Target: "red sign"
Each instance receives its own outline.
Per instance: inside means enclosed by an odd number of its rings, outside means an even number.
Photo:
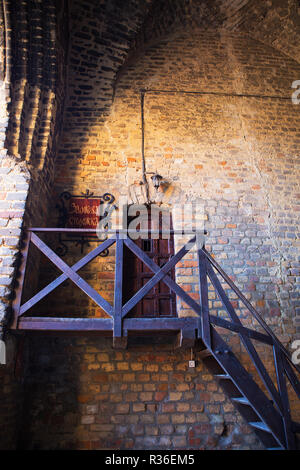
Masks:
[[[99,221],[99,215],[98,209],[102,200],[94,198],[81,198],[71,197],[69,201],[68,213],[66,227],[71,228],[77,228],[96,229],[97,225]]]

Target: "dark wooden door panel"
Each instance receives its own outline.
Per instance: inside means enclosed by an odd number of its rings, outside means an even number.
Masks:
[[[135,306],[129,314],[129,316],[140,317],[168,317],[176,316],[176,295],[161,281]],[[152,278],[153,274],[151,270],[126,247],[124,249],[124,284],[123,295],[125,303],[144,285]],[[174,254],[174,242],[173,237],[164,240],[160,234],[159,239],[139,239],[134,242],[160,267],[167,263]],[[175,281],[175,271],[174,269],[169,272],[170,277]],[[149,217],[149,228],[151,228],[150,215]],[[161,228],[161,217],[160,219],[160,230]]]

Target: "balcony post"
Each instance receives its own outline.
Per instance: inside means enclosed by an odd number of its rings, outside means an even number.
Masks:
[[[123,329],[122,313],[123,299],[123,270],[124,248],[124,242],[119,233],[116,236],[116,249],[115,272],[114,304],[113,319],[113,347],[116,348],[125,349],[127,346],[127,333]]]
[[[20,314],[20,310],[23,290],[26,271],[29,248],[30,243],[31,239],[31,231],[25,231],[22,241],[22,247],[20,253],[20,261],[18,267],[17,265],[17,270],[15,282],[15,294],[14,298],[12,302],[12,322],[10,326],[11,329],[17,329],[18,325],[18,318]]]
[[[208,294],[207,271],[207,262],[205,254],[203,250],[204,244],[204,239],[203,234],[197,232],[196,237],[197,255],[198,259],[199,277],[199,288],[201,311],[201,320],[202,338],[207,347],[210,348],[211,346],[211,328],[209,316]]]

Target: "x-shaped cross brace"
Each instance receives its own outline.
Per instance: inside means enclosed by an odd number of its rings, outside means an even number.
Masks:
[[[117,241],[113,238],[108,239],[102,243],[71,267],[70,267],[50,248],[34,233],[31,234],[31,240],[38,249],[46,255],[63,273],[59,277],[49,284],[27,302],[22,305],[19,312],[19,316],[23,315],[26,311],[47,295],[67,279],[70,279],[105,311],[108,315],[113,316],[113,308],[101,295],[77,274],[78,269],[79,270],[98,255]]]
[[[116,242],[116,238],[110,238],[97,247],[71,267],[69,266],[48,246],[34,233],[32,233],[31,240],[37,248],[59,268],[63,274],[49,284],[20,307],[19,316],[23,315],[26,311],[51,292],[68,278],[82,290],[103,309],[106,313],[112,317],[114,316],[114,309],[102,296],[77,274],[78,271],[103,251]],[[129,312],[156,284],[162,280],[172,291],[180,297],[199,315],[201,315],[201,306],[191,297],[175,282],[167,275],[168,273],[192,247],[195,242],[195,238],[193,238],[161,268],[143,251],[130,239],[126,239],[124,242],[128,248],[150,268],[154,275],[122,308],[122,318],[124,318]]]
[[[174,281],[170,278],[167,274],[193,246],[196,240],[197,239],[193,238],[161,268],[142,250],[131,240],[127,239],[124,241],[127,247],[154,273],[154,276],[122,307],[122,317],[125,317],[134,306],[161,280],[176,294],[180,297],[199,315],[201,315],[201,306],[191,297]]]

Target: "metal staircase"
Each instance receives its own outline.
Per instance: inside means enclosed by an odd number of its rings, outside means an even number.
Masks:
[[[267,450],[294,450],[298,449],[297,435],[300,431],[300,425],[292,420],[287,385],[291,386],[299,400],[300,396],[300,384],[295,372],[299,372],[299,368],[291,361],[289,354],[256,311],[212,257],[205,249],[198,250],[200,277],[200,284],[202,319],[202,328],[200,357],[209,371],[215,378],[239,412],[258,437]],[[265,333],[259,333],[252,329],[244,328],[221,284],[216,272],[220,274],[222,278],[237,295],[261,326]],[[230,347],[216,330],[214,326],[219,326],[239,333],[240,339],[261,381],[254,378],[241,363]],[[208,281],[210,280],[232,322],[209,315],[208,310]],[[276,373],[276,381],[272,380],[252,342],[254,339],[273,349],[274,368]],[[262,381],[263,387],[258,383]]]
[[[226,394],[246,421],[252,428],[267,449],[275,449],[282,450],[286,448],[286,444],[285,437],[281,415],[271,402],[258,386],[251,376],[242,365],[216,332],[213,335],[214,351],[204,350],[206,354],[203,361],[207,368],[217,380]],[[293,440],[292,449],[295,445]]]

